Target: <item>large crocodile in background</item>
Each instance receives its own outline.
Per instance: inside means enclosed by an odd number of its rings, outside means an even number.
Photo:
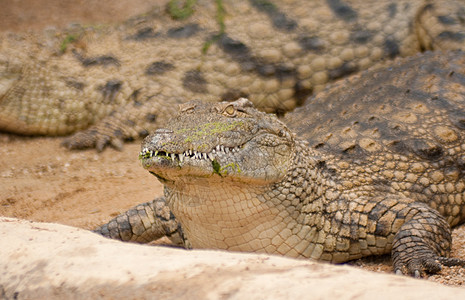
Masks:
[[[448,257],[451,245],[451,227],[463,223],[465,218],[465,53],[457,51],[446,53],[427,53],[399,61],[390,68],[370,70],[332,86],[295,111],[287,114],[283,123],[273,115],[260,112],[245,97],[234,102],[208,103],[193,101],[181,106],[179,114],[163,128],[144,139],[140,156],[143,166],[165,184],[165,196],[138,206],[122,214],[96,230],[105,236],[123,240],[146,242],[167,235],[186,247],[224,249],[235,251],[261,252],[324,260],[338,263],[366,256],[391,253],[395,272],[420,276],[425,273],[436,273],[445,265],[465,265],[465,261]]]
[[[463,24],[465,5],[458,1],[344,1],[337,0],[315,1],[273,1],[261,0],[239,1],[200,1],[186,1],[185,10],[190,16],[161,7],[117,26],[72,26],[64,32],[48,31],[42,34],[3,34],[0,38],[0,130],[29,135],[65,135],[77,133],[64,142],[70,148],[95,147],[101,151],[108,143],[120,148],[123,141],[143,136],[165,124],[176,112],[178,104],[197,98],[207,101],[234,100],[240,97],[247,97],[262,111],[283,113],[298,106],[311,94],[322,90],[325,84],[398,56],[409,56],[424,50],[452,49],[463,48],[465,33]]]

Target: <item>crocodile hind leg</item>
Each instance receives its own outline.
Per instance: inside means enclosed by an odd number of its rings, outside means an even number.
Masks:
[[[147,243],[166,236],[176,245],[187,247],[180,225],[166,204],[164,197],[159,197],[151,201],[138,205],[119,215],[105,224],[97,228],[93,231],[106,237],[123,241],[128,241],[140,243]]]
[[[144,138],[152,131],[166,123],[170,116],[174,115],[177,109],[176,100],[168,100],[158,96],[157,101],[148,99],[143,100],[134,98],[134,101],[127,104],[112,112],[111,114],[85,130],[79,131],[63,140],[62,145],[69,149],[76,149],[95,148],[98,152],[102,151],[105,147],[110,145],[119,150],[121,150],[125,141],[134,140],[138,138]]]
[[[407,274],[419,277],[426,273],[430,274],[439,272],[443,266],[451,266],[456,265],[465,266],[465,260],[448,258],[452,241],[451,232],[451,228],[444,218],[435,210],[429,207],[425,204],[416,202],[417,203],[411,203],[405,208],[397,213],[397,218],[405,218],[406,222],[401,226],[394,238],[392,250],[392,256],[394,269],[397,274]]]

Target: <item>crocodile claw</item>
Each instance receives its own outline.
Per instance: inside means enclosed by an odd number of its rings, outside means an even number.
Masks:
[[[65,138],[61,144],[63,146],[70,150],[74,150],[94,148],[99,152],[102,152],[107,146],[111,146],[117,150],[122,150],[124,144],[123,140],[117,137],[111,137],[107,135],[98,133],[89,130],[87,131],[79,132],[67,138]]]
[[[453,258],[441,257],[437,257],[433,258],[415,258],[411,260],[407,263],[399,266],[395,266],[395,275],[409,275],[416,278],[420,278],[425,276],[427,274],[434,274],[440,272],[444,266],[465,266],[465,260]]]

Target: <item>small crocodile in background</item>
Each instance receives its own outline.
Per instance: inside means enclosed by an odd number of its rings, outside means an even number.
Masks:
[[[440,271],[442,266],[465,265],[465,261],[448,257],[451,245],[451,227],[465,222],[465,53],[457,51],[445,53],[427,53],[397,61],[391,68],[369,70],[333,85],[294,112],[287,114],[283,123],[273,115],[260,112],[245,97],[234,102],[204,103],[197,100],[182,105],[179,114],[162,129],[158,129],[144,140],[140,156],[143,166],[165,185],[165,195],[121,214],[95,231],[105,236],[128,241],[146,242],[166,235],[188,248],[209,248],[268,253],[315,259],[339,263],[367,256],[391,253],[395,272],[419,276]]]
[[[73,135],[63,143],[70,148],[96,147],[99,151],[109,144],[121,148],[123,141],[143,137],[163,125],[176,113],[177,105],[191,99],[202,99],[206,101],[233,100],[247,96],[260,110],[282,113],[293,109],[304,102],[308,95],[322,90],[327,83],[399,56],[410,56],[423,50],[464,49],[465,32],[464,27],[465,3],[457,1],[366,1],[316,0],[272,1],[264,0],[236,1],[200,1],[186,1],[185,13],[193,12],[188,18],[172,9],[168,13],[164,6],[114,27],[106,26],[74,26],[63,32],[47,31],[43,34],[3,34],[0,38],[0,130],[28,135]]]

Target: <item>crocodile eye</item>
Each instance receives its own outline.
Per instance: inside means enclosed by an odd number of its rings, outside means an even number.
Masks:
[[[188,103],[184,104],[180,104],[179,107],[179,111],[182,113],[186,113],[190,114],[194,112],[196,106],[194,103],[193,105]]]
[[[186,109],[182,112],[189,114],[192,114],[194,112],[194,108],[192,107]]]
[[[236,114],[236,110],[233,105],[228,105],[223,111],[223,113],[225,116],[229,116],[234,117]]]

